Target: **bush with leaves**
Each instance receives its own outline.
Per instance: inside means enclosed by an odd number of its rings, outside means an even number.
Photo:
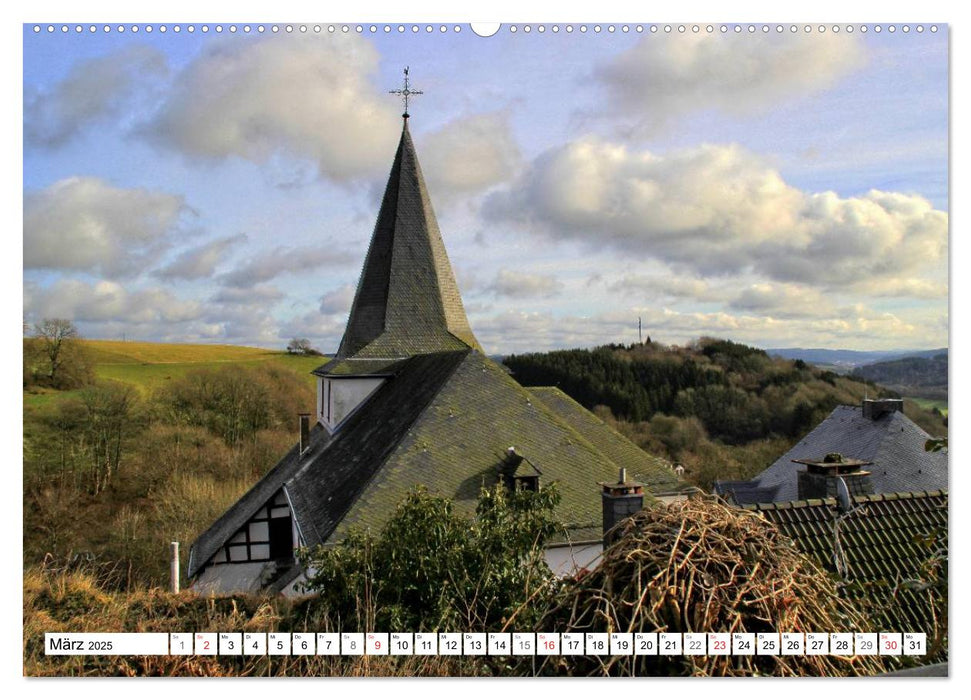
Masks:
[[[237,447],[245,441],[253,441],[262,429],[295,429],[297,425],[296,414],[309,411],[314,405],[313,391],[301,378],[288,369],[271,366],[249,367],[236,365],[219,368],[206,368],[190,371],[184,377],[172,380],[158,391],[155,398],[160,420],[174,425],[199,426],[222,438],[228,446]]]
[[[305,590],[318,594],[321,603],[347,629],[418,630],[500,630],[515,613],[517,629],[528,629],[533,622],[530,610],[541,610],[543,600],[553,592],[556,581],[544,558],[544,544],[558,527],[552,515],[560,496],[551,484],[535,492],[522,490],[511,493],[501,486],[481,491],[475,516],[468,518],[456,514],[452,502],[418,487],[407,495],[378,537],[356,531],[335,547],[319,547],[303,553],[302,561],[310,573]]]

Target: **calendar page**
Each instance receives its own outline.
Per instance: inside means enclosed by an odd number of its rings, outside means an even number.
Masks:
[[[652,22],[649,6],[604,14],[604,21],[442,22],[400,6],[379,19],[323,7],[286,23],[278,10],[218,11],[207,21],[117,21],[82,6],[23,19],[23,672],[24,676],[416,677],[817,677],[948,676],[950,27],[946,21],[871,22],[781,21],[724,6],[711,15]],[[917,5],[890,18],[943,19]]]

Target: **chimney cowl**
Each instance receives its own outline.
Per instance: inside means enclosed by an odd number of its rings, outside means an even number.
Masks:
[[[615,484],[601,482],[602,491],[601,495],[602,503],[602,529],[605,548],[611,543],[616,533],[616,526],[625,519],[637,513],[643,508],[644,494],[644,489],[641,483],[626,480],[626,469],[621,468],[619,476],[619,481]]]
[[[862,403],[862,411],[863,417],[874,421],[886,415],[896,412],[903,412],[903,399],[886,398],[884,399],[864,399]]]
[[[872,494],[874,490],[870,472],[862,469],[862,467],[874,464],[868,461],[846,458],[841,453],[829,453],[822,460],[799,459],[792,461],[807,467],[797,473],[797,497],[801,500],[815,498],[839,498],[842,490],[851,496]]]

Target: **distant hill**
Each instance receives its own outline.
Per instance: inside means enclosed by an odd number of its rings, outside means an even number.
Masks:
[[[526,386],[555,386],[611,424],[649,452],[681,464],[689,481],[708,489],[714,479],[749,479],[774,461],[841,404],[859,406],[865,397],[874,398],[897,396],[893,391],[860,376],[828,370],[807,359],[821,356],[810,354],[793,360],[773,357],[766,351],[725,340],[703,338],[685,347],[667,346],[651,342],[626,346],[610,345],[587,350],[567,350],[506,356],[503,361],[518,381]],[[905,414],[933,436],[948,434],[943,415],[908,400],[904,403]],[[827,350],[830,359],[861,361],[865,353],[842,357]]]
[[[945,352],[929,357],[913,356],[865,365],[854,369],[852,375],[878,383],[905,396],[933,399],[947,399],[948,385],[948,356]]]
[[[907,357],[929,358],[942,354],[947,354],[948,348],[925,350],[860,351],[843,349],[799,348],[771,348],[764,351],[771,356],[792,360],[800,359],[805,362],[844,373],[850,371],[854,368],[881,362],[890,361]]]

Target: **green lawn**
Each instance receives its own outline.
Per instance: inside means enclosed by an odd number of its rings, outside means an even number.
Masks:
[[[931,410],[935,408],[940,410],[945,417],[948,413],[948,402],[944,400],[930,399],[923,398],[905,397],[909,400],[919,405],[922,409]]]
[[[267,353],[265,357],[257,359],[245,359],[185,362],[150,362],[96,364],[95,371],[99,378],[125,382],[135,385],[145,393],[149,393],[171,379],[180,378],[193,369],[224,367],[228,364],[251,367],[266,363],[284,366],[305,375],[309,386],[316,387],[315,378],[309,373],[327,360],[320,357],[299,357],[289,356],[284,353]]]
[[[100,379],[114,380],[131,384],[147,395],[170,380],[180,378],[193,369],[224,367],[228,365],[256,366],[262,363],[269,363],[289,368],[305,377],[309,386],[316,388],[316,380],[309,372],[326,362],[328,358],[317,356],[293,356],[284,352],[242,346],[178,344],[97,340],[85,340],[84,344],[93,358],[96,376]],[[41,390],[23,393],[25,409],[41,408],[53,402],[78,393]]]

